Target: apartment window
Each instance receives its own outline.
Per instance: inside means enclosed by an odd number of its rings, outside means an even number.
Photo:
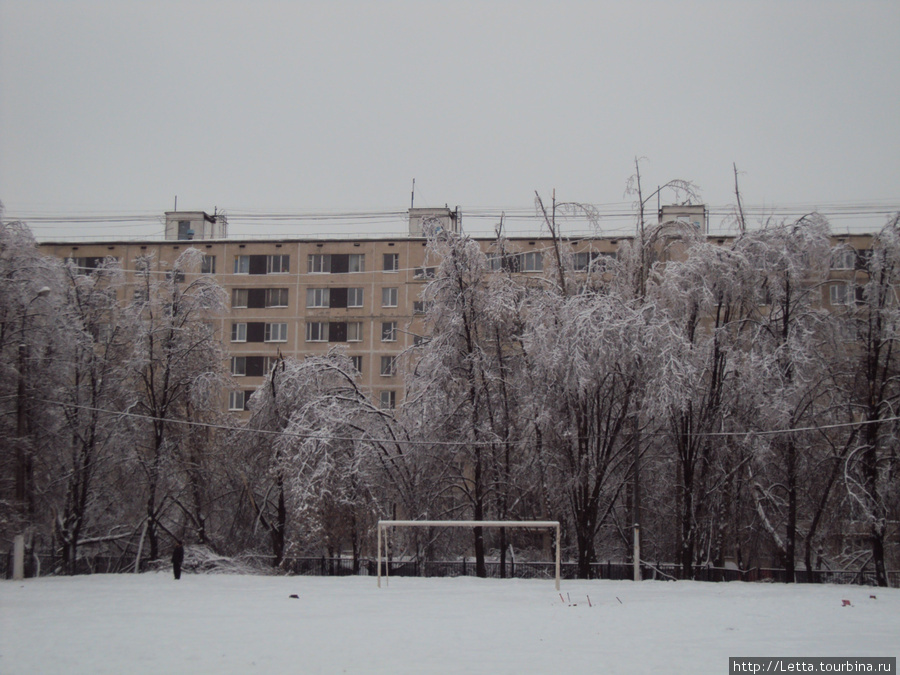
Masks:
[[[215,274],[216,270],[216,255],[204,255],[201,262],[201,274]]]
[[[382,288],[382,307],[397,307],[398,303],[398,288],[394,287]]]
[[[849,305],[854,297],[851,291],[851,286],[847,284],[832,284],[829,288],[831,305]]]
[[[855,269],[857,260],[857,254],[854,248],[844,248],[842,249],[837,249],[832,252],[832,259],[831,268],[837,270],[850,270]]]
[[[175,283],[183,283],[185,279],[185,275],[183,271],[177,270],[179,271],[170,271],[166,272],[166,279],[170,281],[174,279]]]
[[[286,254],[266,255],[266,272],[269,274],[285,274],[289,273],[289,266],[290,255]]]
[[[381,368],[380,372],[381,376],[389,377],[395,374],[395,356],[381,356]]]
[[[419,335],[414,335],[413,338],[413,345],[416,346],[420,346],[425,344],[426,340],[425,336]]]
[[[414,278],[419,279],[430,279],[435,277],[436,269],[435,267],[419,267],[415,269],[414,274]]]
[[[249,400],[252,392],[244,391],[233,391],[229,393],[229,411],[243,411],[249,409]]]
[[[149,289],[145,286],[136,286],[133,292],[133,299],[138,302],[145,302],[149,301]]]
[[[330,288],[307,288],[307,308],[325,308],[329,307],[330,292]]]
[[[384,342],[393,342],[397,340],[397,322],[382,322],[381,341]]]
[[[232,294],[232,308],[248,308],[249,289],[233,289]]]
[[[393,253],[387,253],[383,255],[383,270],[387,272],[397,272],[399,269],[399,254]]]
[[[265,323],[265,335],[264,342],[287,342],[287,323]]]
[[[148,277],[150,274],[150,263],[148,259],[144,258],[140,258],[136,260],[134,267],[136,276],[141,277]]]
[[[495,253],[491,253],[487,255],[489,268],[493,271],[500,271],[501,269],[509,271],[518,271],[518,265],[515,265],[516,269],[515,270],[511,269],[515,260],[515,256],[506,256]]]
[[[70,257],[65,260],[69,263],[73,264],[77,269],[78,274],[88,275],[103,264],[105,258],[99,257]]]
[[[599,257],[599,253],[595,251],[589,251],[587,252],[576,252],[574,255],[574,264],[573,266],[575,271],[588,271],[592,263]]]
[[[250,262],[250,255],[236,255],[234,259],[234,274],[249,274]]]
[[[312,274],[325,273],[331,273],[335,274],[351,272],[352,273],[365,271],[365,254],[310,254],[308,257],[308,273]]]
[[[236,356],[231,358],[231,374],[234,376],[246,376],[246,357],[240,356]]]
[[[231,358],[231,374],[234,376],[260,377],[264,375],[266,366],[266,359],[269,357],[257,356],[235,356]]]
[[[385,390],[380,392],[380,407],[384,409],[394,409],[396,405],[396,392],[392,390]]]
[[[269,289],[265,289],[265,308],[280,307],[288,307],[288,288],[271,288]]]
[[[364,288],[347,288],[347,307],[355,308],[358,307],[363,307]]]
[[[543,257],[542,253],[538,251],[528,252],[523,254],[523,262],[522,267],[523,271],[541,271],[543,268]]]
[[[328,322],[307,322],[306,327],[306,342],[327,342],[329,337]]]
[[[416,315],[422,315],[426,314],[430,306],[430,302],[422,301],[413,301],[413,313]]]
[[[357,373],[361,373],[363,365],[363,356],[359,355],[350,356],[351,361],[354,369]]]
[[[247,342],[247,323],[240,323],[234,322],[231,327],[231,342]]]
[[[310,254],[308,257],[308,273],[312,274],[319,273],[327,273],[331,272],[330,261],[331,256],[327,254]]]
[[[363,340],[362,332],[362,322],[349,322],[345,325],[347,326],[346,337],[348,342],[358,342]]]

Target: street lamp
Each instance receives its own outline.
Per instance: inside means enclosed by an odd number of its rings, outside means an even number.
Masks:
[[[25,404],[25,379],[24,374],[26,359],[27,345],[20,341],[18,348],[17,426],[15,499],[20,509],[21,523],[26,521],[26,480],[27,476],[25,447],[26,427]],[[23,531],[15,535],[14,544],[13,579],[18,580],[24,579],[24,565],[25,535]],[[39,298],[47,296],[52,290],[47,286],[43,286],[25,306],[22,318],[20,340],[24,341],[28,315],[31,304]]]

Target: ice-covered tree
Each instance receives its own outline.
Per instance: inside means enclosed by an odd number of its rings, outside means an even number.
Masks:
[[[136,268],[143,272],[135,280],[134,298],[124,312],[134,334],[132,355],[128,363],[134,395],[132,411],[145,417],[139,424],[134,456],[144,481],[145,513],[151,560],[158,557],[163,516],[172,505],[171,494],[177,487],[177,477],[172,469],[173,462],[182,451],[186,438],[187,423],[203,421],[204,417],[221,406],[219,397],[224,366],[221,341],[212,319],[225,310],[225,292],[210,275],[198,274],[203,253],[192,248],[183,252],[168,270],[157,271],[152,258],[136,260]]]
[[[131,397],[125,387],[127,373],[125,367],[132,344],[127,322],[122,321],[122,306],[117,296],[122,290],[122,272],[117,262],[109,259],[88,273],[69,262],[63,269],[64,302],[59,309],[60,364],[66,364],[60,370],[56,398],[61,418],[54,443],[59,449],[49,468],[61,488],[54,504],[54,532],[61,555],[63,568],[69,573],[75,573],[80,546],[85,538],[97,544],[115,540],[132,534],[128,523],[121,522],[122,510],[117,504],[128,492],[115,490],[115,476],[125,458],[116,450],[130,446],[129,425],[121,423],[115,413],[123,409]]]
[[[462,500],[459,513],[440,514],[476,520],[486,520],[489,513],[501,518],[513,513],[516,494],[513,464],[519,460],[520,421],[517,404],[517,386],[512,380],[523,364],[520,343],[520,306],[525,289],[520,281],[514,281],[504,269],[504,252],[497,249],[497,271],[493,273],[487,257],[476,241],[461,235],[440,233],[429,241],[429,255],[439,261],[435,277],[424,290],[428,339],[415,354],[415,365],[409,379],[407,414],[413,410],[429,419],[432,439],[448,442],[433,446],[440,458],[436,464],[446,466],[449,491]],[[485,544],[482,528],[476,527],[473,532],[477,575],[485,576]],[[501,533],[501,555],[505,555],[505,533]]]
[[[847,315],[847,327],[854,341],[850,349],[852,366],[848,373],[850,395],[847,402],[855,419],[862,421],[856,443],[845,462],[844,481],[853,506],[853,513],[865,524],[871,544],[871,555],[877,585],[888,585],[885,560],[885,546],[889,522],[897,520],[900,509],[898,434],[897,412],[900,405],[900,355],[896,343],[900,335],[900,304],[897,297],[897,289],[900,284],[900,216],[894,215],[876,237],[870,250],[860,262],[864,272]]]

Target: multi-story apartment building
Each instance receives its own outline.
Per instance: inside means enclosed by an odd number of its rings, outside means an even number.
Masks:
[[[234,412],[246,410],[250,395],[261,383],[274,357],[299,357],[324,352],[336,345],[343,345],[360,373],[360,383],[382,407],[392,407],[402,399],[403,384],[394,367],[395,358],[423,336],[424,304],[421,295],[425,284],[433,277],[435,261],[426,259],[426,234],[436,230],[459,231],[458,213],[446,208],[409,210],[409,236],[345,239],[228,239],[225,219],[202,212],[167,212],[165,241],[111,241],[96,243],[47,242],[40,245],[44,253],[72,260],[87,273],[106,257],[118,259],[126,273],[126,293],[131,293],[139,275],[168,273],[174,260],[190,246],[204,253],[200,274],[213,274],[229,295],[229,312],[216,320],[235,385],[222,404]],[[835,246],[844,246],[833,260],[835,282],[823,290],[823,303],[838,305],[854,302],[853,279],[861,257],[852,253],[869,247],[870,235],[836,238]],[[541,272],[552,243],[550,238],[514,238],[507,239],[507,255],[493,258],[491,264],[526,275]],[[575,269],[585,269],[597,255],[615,255],[622,238],[598,238],[568,242]],[[708,225],[704,206],[661,208],[659,222],[688,221],[705,233]],[[477,241],[488,252],[496,241],[485,238]],[[151,257],[151,268],[135,262]],[[728,238],[712,237],[722,245]]]
[[[107,257],[116,258],[126,274],[126,294],[133,293],[141,274],[167,274],[176,258],[191,246],[204,253],[200,274],[212,274],[228,293],[230,311],[218,320],[218,331],[228,356],[228,366],[236,384],[224,404],[232,411],[245,411],[250,395],[259,386],[273,359],[280,355],[298,357],[324,352],[336,345],[343,345],[360,373],[360,383],[382,407],[393,407],[402,397],[402,383],[395,370],[395,358],[422,337],[424,308],[420,292],[434,274],[434,261],[426,260],[426,234],[431,230],[459,231],[457,213],[446,209],[412,209],[409,213],[409,236],[347,239],[227,239],[225,220],[202,212],[167,212],[165,241],[111,241],[96,243],[47,242],[40,245],[44,253],[71,260],[87,273]],[[546,239],[510,239],[510,254],[497,265],[511,266],[522,273],[541,272]],[[615,240],[605,242],[609,254],[615,251]],[[493,242],[484,239],[485,250]]]

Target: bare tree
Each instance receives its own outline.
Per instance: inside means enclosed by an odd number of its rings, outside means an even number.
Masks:
[[[900,215],[894,215],[876,237],[870,253],[862,261],[866,276],[861,280],[854,310],[849,313],[850,325],[855,334],[857,365],[853,370],[852,411],[862,422],[856,447],[848,455],[845,466],[844,481],[854,506],[854,511],[866,526],[871,544],[871,553],[877,585],[888,586],[885,561],[885,545],[888,521],[897,519],[900,508],[900,492],[897,488],[898,456],[898,425],[896,420],[900,394],[898,379],[900,372],[900,355],[895,347],[900,333],[900,307],[896,295],[900,277]]]
[[[195,249],[187,249],[164,274],[154,272],[152,259],[139,260],[136,267],[147,272],[137,278],[134,300],[125,313],[131,320],[135,337],[133,355],[129,364],[135,393],[134,411],[145,417],[144,429],[136,447],[136,460],[144,478],[147,532],[151,559],[158,558],[161,520],[169,506],[174,477],[169,464],[183,442],[187,422],[197,422],[204,413],[218,408],[222,403],[215,398],[213,383],[219,381],[224,367],[221,343],[211,319],[225,309],[224,290],[208,275],[197,274],[203,253]]]

